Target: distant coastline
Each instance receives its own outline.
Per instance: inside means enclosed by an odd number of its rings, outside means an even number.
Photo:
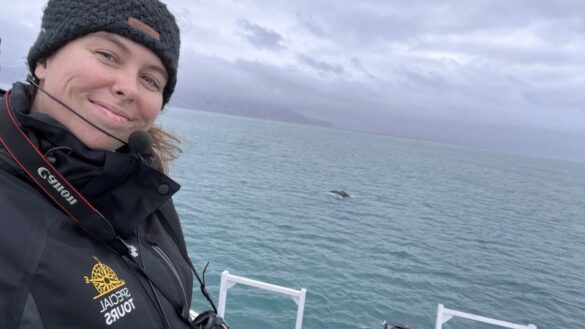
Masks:
[[[179,96],[172,100],[169,106],[176,106],[182,108],[206,112],[215,113],[275,121],[330,128],[338,128],[333,123],[323,120],[308,117],[283,105],[265,104],[243,100],[233,99],[223,96],[199,96],[183,97]]]

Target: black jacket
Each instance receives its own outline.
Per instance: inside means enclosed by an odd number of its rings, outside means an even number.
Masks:
[[[22,128],[60,172],[109,220],[119,235],[138,248],[137,262],[149,275],[151,282],[129,261],[119,256],[106,246],[90,237],[73,221],[48,200],[23,173],[0,145],[0,329],[102,328],[189,328],[188,322],[179,315],[189,311],[192,292],[192,275],[187,262],[187,252],[179,221],[170,197],[179,189],[179,185],[163,174],[145,164],[138,157],[122,152],[95,151],[87,148],[56,121],[45,115],[28,113],[30,106],[30,96],[26,85],[16,83],[8,97],[0,95],[0,111],[8,107],[16,114]]]

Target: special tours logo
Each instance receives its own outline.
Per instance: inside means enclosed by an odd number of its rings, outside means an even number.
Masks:
[[[108,266],[100,262],[98,258],[93,257],[97,263],[92,267],[91,277],[84,276],[85,284],[93,284],[98,293],[93,299],[99,300],[101,307],[100,313],[104,315],[105,321],[108,326],[114,323],[133,311],[135,307],[131,294],[125,285],[125,281],[120,279],[114,271]]]

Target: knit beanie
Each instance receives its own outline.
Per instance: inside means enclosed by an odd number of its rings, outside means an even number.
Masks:
[[[40,34],[29,52],[27,59],[30,70],[33,74],[38,60],[49,57],[69,42],[88,34],[100,31],[114,33],[132,40],[144,46],[154,52],[161,60],[168,74],[168,81],[163,92],[163,106],[168,102],[175,88],[180,48],[180,33],[175,18],[168,10],[166,5],[157,0],[49,0],[44,10]]]

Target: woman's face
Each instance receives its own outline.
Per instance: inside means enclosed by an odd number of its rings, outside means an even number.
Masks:
[[[89,121],[126,142],[132,131],[145,130],[152,125],[162,107],[163,93],[167,80],[167,73],[159,57],[149,49],[131,40],[112,33],[98,32],[71,41],[50,57],[37,63],[35,74],[42,88],[69,106]],[[32,111],[46,113],[63,124],[88,147],[95,149],[114,150],[122,144],[98,130],[40,91],[33,102]]]

